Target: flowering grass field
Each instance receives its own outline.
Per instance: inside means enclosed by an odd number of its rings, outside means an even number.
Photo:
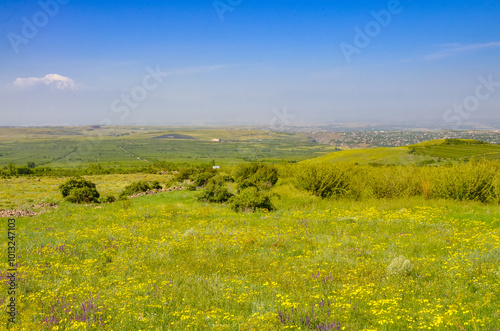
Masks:
[[[59,208],[35,217],[17,219],[18,276],[17,323],[11,327],[16,330],[344,330],[500,330],[500,215],[498,206],[418,199],[361,202],[324,200],[310,196],[286,186],[276,187],[278,211],[267,213],[235,213],[224,205],[210,205],[195,201],[196,192],[178,191],[100,205],[75,205],[60,201],[56,179],[25,178],[24,182],[13,180],[0,193],[4,198],[11,194],[11,205],[27,204],[16,193],[31,187],[30,199],[36,202],[49,198],[59,202]],[[92,178],[107,192],[115,194],[121,184],[104,188],[104,182],[120,182],[119,177]],[[8,296],[6,286],[0,293],[0,309],[6,310]],[[2,261],[2,280],[7,283],[5,257]],[[0,325],[4,329],[8,317],[4,314]]]
[[[68,178],[58,177],[12,177],[10,178],[1,180],[0,191],[0,209],[4,209],[27,208],[34,203],[43,202],[54,202],[62,199],[58,187],[65,182]],[[89,178],[99,186],[99,192],[103,195],[118,195],[119,191],[125,187],[131,181],[150,181],[154,180],[161,181],[165,180],[165,176],[152,174],[129,174],[123,175],[119,174],[92,176],[86,176],[83,178]]]

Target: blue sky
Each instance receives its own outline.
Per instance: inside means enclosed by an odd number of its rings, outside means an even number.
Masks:
[[[60,0],[22,1],[0,0],[0,125],[71,125],[106,123],[114,125],[133,124],[139,125],[204,124],[269,124],[278,112],[292,115],[282,125],[331,124],[343,122],[432,122],[448,127],[499,119],[500,89],[500,27],[500,1],[427,1],[423,0],[359,1],[275,1],[271,0],[147,1],[105,1]],[[151,75],[151,70],[161,74],[156,80]]]

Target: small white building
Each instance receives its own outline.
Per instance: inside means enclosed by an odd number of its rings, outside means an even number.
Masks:
[[[218,170],[220,169],[220,166],[213,166],[213,169]]]

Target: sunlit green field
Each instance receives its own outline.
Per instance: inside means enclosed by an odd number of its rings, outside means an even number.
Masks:
[[[418,155],[409,155],[409,147],[381,147],[383,148],[363,149],[359,149],[349,150],[332,153],[312,159],[307,160],[304,162],[312,163],[323,162],[368,164],[370,163],[385,164],[389,165],[394,164],[400,164],[404,165],[413,164],[424,161],[432,160],[432,158],[428,156]]]
[[[321,156],[314,159],[308,160],[305,162],[342,162],[364,164],[372,163],[390,165],[403,165],[423,163],[438,163],[441,161],[461,161],[467,158],[474,158],[500,159],[500,146],[496,144],[489,144],[472,140],[464,139],[454,139],[451,143],[444,139],[438,139],[424,142],[419,144],[402,147],[391,147],[367,149],[358,149],[342,151]]]
[[[91,163],[98,163],[104,167],[140,167],[159,161],[194,164],[215,161],[219,164],[234,164],[246,161],[260,160],[275,161],[299,161],[333,152],[335,147],[315,143],[302,134],[277,133],[268,131],[243,129],[224,129],[164,128],[110,127],[95,129],[88,127],[71,128],[0,128],[0,168],[12,162],[18,166],[24,166],[29,162],[33,162],[38,166],[57,168],[71,168],[84,167]],[[216,143],[211,139],[221,139]]]
[[[56,190],[62,179],[27,177],[2,181],[0,194],[16,208],[43,201],[57,202],[60,207],[35,217],[17,219],[19,257],[18,322],[13,328],[19,330],[297,330],[336,330],[339,324],[342,330],[494,330],[500,328],[500,215],[499,206],[417,199],[356,201],[319,199],[285,185],[275,186],[277,212],[235,213],[224,205],[204,204],[195,199],[196,192],[180,191],[98,205],[75,205],[63,201]],[[87,177],[97,183],[99,191],[115,194],[128,182],[147,175],[107,176]],[[0,291],[1,310],[6,310],[7,291]],[[2,260],[3,276],[8,265]]]
[[[68,179],[61,177],[13,177],[6,179],[2,179],[0,189],[0,209],[28,208],[35,203],[44,202],[58,202],[62,201],[58,187]],[[103,195],[117,195],[126,185],[132,181],[138,181],[142,180],[149,181],[155,180],[164,182],[168,177],[164,175],[146,174],[129,174],[125,175],[116,174],[112,175],[90,176],[83,177],[91,180],[99,186],[99,192]]]

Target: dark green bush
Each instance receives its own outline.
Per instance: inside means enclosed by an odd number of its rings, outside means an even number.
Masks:
[[[150,190],[160,189],[162,188],[158,181],[149,182],[145,181],[137,181],[139,182],[134,182],[124,188],[124,190],[120,193],[119,197],[122,198],[143,192],[146,192]]]
[[[76,188],[71,190],[70,193],[65,199],[70,202],[75,203],[98,203],[100,195],[96,189],[94,188],[84,187],[80,187],[82,188]]]
[[[18,175],[29,175],[34,173],[35,172],[31,169],[27,167],[18,167],[16,170]]]
[[[162,189],[162,187],[158,181],[152,181],[150,184],[151,189]]]
[[[116,201],[116,197],[111,195],[103,197],[101,197],[100,202],[105,203],[112,203]]]
[[[202,201],[209,202],[222,203],[227,201],[233,196],[228,190],[225,183],[224,179],[219,175],[217,175],[209,180],[206,185],[205,188],[197,198]]]
[[[260,191],[255,187],[249,187],[243,190],[242,190],[240,194],[235,196],[230,199],[231,207],[234,211],[250,211],[254,212],[258,209],[262,209],[272,211],[274,208],[271,201],[271,195],[267,192]]]
[[[195,191],[197,190],[197,186],[193,184],[188,185],[186,188],[188,191]]]
[[[63,198],[65,198],[70,195],[72,190],[82,188],[96,189],[96,185],[93,183],[84,179],[79,178],[75,178],[69,180],[63,184],[60,185],[59,188]]]
[[[38,176],[42,176],[50,174],[53,172],[53,169],[49,167],[36,167],[34,170],[34,174]]]

